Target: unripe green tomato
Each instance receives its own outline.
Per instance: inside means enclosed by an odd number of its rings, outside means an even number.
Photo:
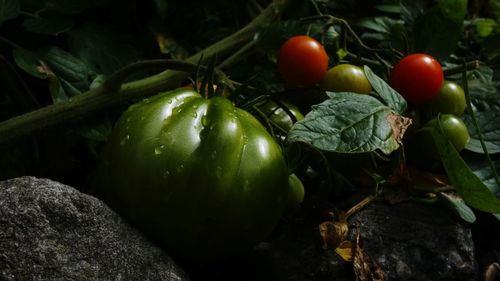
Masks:
[[[301,181],[295,174],[291,174],[289,177],[289,184],[290,188],[288,198],[288,204],[289,208],[295,208],[299,206],[303,201],[305,196],[305,190],[303,185]]]
[[[321,88],[326,91],[341,92],[352,92],[362,94],[368,94],[372,91],[371,85],[369,81],[366,77],[363,70],[359,67],[354,65],[348,64],[339,64],[329,69],[321,83]]]
[[[285,111],[282,107],[272,100],[269,100],[258,106],[259,110],[261,110],[270,119],[284,130],[288,132],[291,128],[294,122],[290,115]],[[297,106],[284,101],[280,101],[293,115],[297,121],[301,121],[304,117]]]
[[[194,90],[180,89],[163,93],[130,107],[119,119],[113,130],[106,148],[98,181],[98,195],[116,211],[130,221],[174,255],[191,261],[225,259],[244,253],[269,235],[289,205],[289,172],[280,146],[253,115],[236,107],[227,99],[222,97],[204,98]]]
[[[461,151],[470,140],[470,136],[467,128],[464,122],[459,118],[451,114],[441,114],[439,117],[435,118],[428,122],[425,126],[427,127],[439,129],[439,124],[440,122],[443,132],[455,147],[457,151]],[[437,118],[439,118],[439,122]]]
[[[452,114],[456,116],[460,116],[464,113],[466,106],[466,100],[464,91],[460,85],[451,81],[444,81],[443,85],[438,95],[430,101],[429,105],[431,109],[433,114],[436,115],[439,113],[446,114]]]

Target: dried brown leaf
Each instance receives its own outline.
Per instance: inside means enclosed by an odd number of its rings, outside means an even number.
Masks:
[[[353,262],[354,246],[352,242],[348,240],[343,240],[337,248],[335,248],[335,251],[344,261],[349,262]]]
[[[392,113],[387,116],[387,120],[392,128],[393,134],[394,139],[400,144],[402,144],[402,141],[404,134],[409,126],[412,124],[412,119],[400,115],[396,113]]]
[[[500,265],[497,263],[492,263],[485,269],[484,276],[484,280],[487,281],[493,281],[497,280],[497,277],[500,277]]]
[[[347,238],[348,230],[348,226],[347,222],[334,222],[328,221],[320,224],[319,229],[320,234],[323,240],[323,249],[327,250],[328,249],[335,249]]]
[[[354,257],[353,261],[354,271],[356,276],[356,280],[363,281],[385,281],[385,274],[377,263],[371,259],[371,258],[368,254],[364,249],[363,244],[361,237],[359,228],[357,229],[356,246],[354,252]]]

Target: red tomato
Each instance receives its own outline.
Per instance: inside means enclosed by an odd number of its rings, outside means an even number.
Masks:
[[[443,72],[440,64],[437,60],[430,56],[425,54],[413,54],[405,57],[396,64],[391,73],[389,81],[389,84],[404,97],[409,104],[414,105],[422,104],[429,101],[439,94],[444,78]]]
[[[308,36],[294,36],[286,41],[279,50],[277,62],[279,71],[290,87],[297,88],[304,88],[313,86],[317,83],[322,80],[328,69],[328,56],[322,44]]]

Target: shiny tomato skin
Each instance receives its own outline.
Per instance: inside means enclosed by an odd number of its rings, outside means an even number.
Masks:
[[[438,95],[444,79],[444,75],[440,63],[435,59],[433,57],[426,54],[411,54],[400,60],[395,66],[391,72],[389,82],[390,86],[400,93],[410,105],[419,105],[428,102]]]
[[[113,130],[103,156],[103,162],[98,178],[98,195],[116,211],[130,221],[174,255],[187,260],[204,261],[226,259],[242,254],[269,235],[289,205],[289,175],[285,160],[280,146],[253,115],[236,107],[224,97],[203,98],[195,90],[181,89],[163,93],[130,107],[118,120]]]
[[[314,86],[317,83],[322,80],[328,69],[328,56],[322,44],[313,38],[307,36],[302,35],[289,38],[281,47],[279,50],[277,59],[278,69],[283,78],[291,88],[305,88]]]
[[[458,117],[454,115],[450,114],[442,114],[437,117],[429,121],[425,126],[438,129],[440,125],[445,135],[450,141],[458,152],[465,148],[466,144],[470,141],[470,136],[467,127],[463,121]]]
[[[431,100],[429,104],[432,111],[432,114],[436,115],[440,113],[445,114],[452,114],[456,116],[460,116],[464,113],[467,104],[464,91],[462,87],[456,83],[451,81],[444,81],[441,89],[439,93],[435,98]]]
[[[369,94],[372,89],[371,85],[369,81],[366,77],[364,73],[363,69],[357,66],[349,64],[339,64],[329,69],[321,83],[321,87],[323,90],[337,92],[352,92],[362,94]]]

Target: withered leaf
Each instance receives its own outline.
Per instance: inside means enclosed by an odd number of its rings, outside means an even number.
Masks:
[[[396,113],[392,113],[387,115],[387,120],[391,127],[393,132],[393,136],[397,143],[402,144],[402,141],[404,134],[409,126],[412,124],[412,119],[400,115]]]
[[[347,238],[348,230],[348,226],[347,222],[334,222],[328,221],[320,224],[319,227],[320,236],[322,237],[323,241],[323,249],[327,250],[328,249],[335,249]]]
[[[385,281],[385,274],[377,263],[371,259],[371,258],[368,254],[364,249],[363,244],[361,237],[359,227],[357,231],[356,243],[353,262],[354,270],[356,276],[356,280],[363,281]]]
[[[354,246],[352,242],[348,240],[343,240],[337,248],[335,248],[335,251],[344,261],[349,262],[353,262],[353,260]]]

